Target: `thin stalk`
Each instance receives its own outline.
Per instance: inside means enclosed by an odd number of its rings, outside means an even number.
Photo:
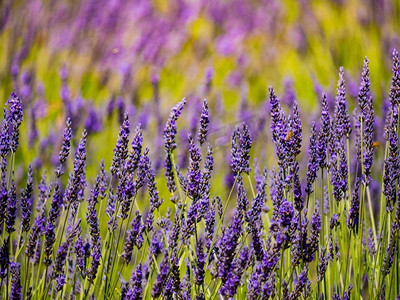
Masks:
[[[112,262],[111,273],[110,273],[112,277],[113,275],[113,272],[116,259],[117,260],[116,258],[118,254],[119,243],[123,226],[125,220],[122,220],[120,224],[120,228],[117,240],[115,251],[115,255],[112,259]],[[110,285],[112,282],[112,278],[111,276],[110,280]],[[106,287],[107,289],[107,286]]]
[[[54,249],[58,249],[60,246],[62,241],[62,237],[64,233],[66,224],[67,222],[70,209],[71,205],[71,202],[69,202],[67,207],[65,215],[63,224],[61,228],[62,228],[61,232],[61,236],[59,233],[60,233],[59,231],[60,227],[59,226],[56,235],[56,240],[58,236],[59,237],[58,246]],[[55,259],[55,255],[56,255],[55,251],[53,251],[53,259]]]
[[[369,186],[366,187],[368,203],[371,220],[372,227],[374,239],[375,246],[377,249],[378,244],[377,240],[376,235],[377,230],[376,229],[374,216],[372,204],[370,192]]]

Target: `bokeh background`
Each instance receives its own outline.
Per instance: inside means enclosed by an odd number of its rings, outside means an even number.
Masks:
[[[145,132],[145,141],[150,147],[156,169],[161,169],[163,156],[161,130],[172,106],[186,96],[188,103],[180,124],[180,139],[185,142],[187,133],[196,131],[202,99],[207,98],[210,105],[212,122],[211,139],[214,147],[227,149],[221,156],[222,161],[228,157],[231,133],[234,126],[244,121],[252,127],[253,139],[265,132],[261,141],[268,141],[269,116],[266,87],[273,86],[289,109],[294,98],[298,100],[303,120],[311,120],[319,113],[318,102],[323,91],[327,92],[330,102],[334,99],[339,66],[344,66],[350,108],[355,107],[362,64],[365,56],[369,58],[375,105],[379,116],[390,84],[391,52],[393,48],[400,48],[400,1],[392,0],[283,1],[271,0],[249,1],[173,0],[169,1],[153,0],[120,1],[116,0],[49,1],[30,0],[26,1],[2,0],[0,10],[0,99],[5,103],[13,90],[20,96],[24,102],[25,121],[21,132],[23,148],[18,155],[22,172],[24,164],[33,163],[38,169],[56,161],[62,131],[66,117],[72,118],[74,131],[78,139],[83,126],[90,132],[88,173],[92,176],[98,169],[90,167],[90,160],[111,159],[120,121],[125,110],[129,112],[132,128],[140,122]],[[185,165],[186,149],[182,144],[178,150],[181,154],[181,165]],[[265,152],[259,156],[268,160]],[[262,142],[258,147],[262,149],[266,147]]]

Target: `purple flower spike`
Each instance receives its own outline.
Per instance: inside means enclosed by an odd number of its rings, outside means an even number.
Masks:
[[[324,279],[325,273],[327,269],[328,263],[328,255],[326,249],[323,247],[321,247],[320,252],[318,266],[318,274],[317,281],[320,282]]]
[[[196,266],[194,269],[194,274],[195,284],[200,286],[204,283],[205,271],[204,267],[205,267],[206,254],[204,253],[203,246],[204,244],[202,240],[199,240],[199,241],[196,248],[196,258],[197,258],[196,262]]]
[[[170,264],[169,260],[168,255],[166,252],[160,264],[160,272],[161,273],[157,274],[156,281],[153,286],[153,289],[151,295],[155,298],[159,297],[163,291],[166,284],[166,282],[168,278],[170,268]]]
[[[11,143],[10,139],[10,135],[9,124],[7,120],[8,118],[8,113],[6,109],[4,109],[4,118],[2,122],[1,121],[0,136],[0,153],[3,158],[7,156],[10,151],[10,143]]]
[[[369,186],[371,179],[371,171],[373,160],[373,155],[374,149],[373,144],[374,122],[374,112],[372,98],[370,92],[370,88],[369,69],[368,65],[369,63],[367,58],[365,58],[360,87],[358,97],[360,107],[362,111],[362,121],[363,129],[362,127],[363,153],[362,152],[363,160],[363,167],[365,179],[364,177],[363,181]]]
[[[33,258],[33,257],[35,253],[35,249],[39,238],[45,225],[45,212],[43,211],[39,213],[39,214],[35,219],[28,237],[28,241],[26,246],[25,253],[29,258]]]
[[[183,108],[186,103],[186,99],[183,99],[183,100],[174,106],[171,110],[171,112],[169,117],[164,127],[163,133],[164,139],[164,143],[166,151],[169,152],[173,151],[176,147],[176,143],[175,138],[177,131],[177,127],[176,122],[178,118],[182,112]]]
[[[84,180],[85,176],[86,156],[87,158],[86,149],[87,133],[85,129],[82,134],[82,137],[78,145],[76,152],[73,166],[73,170],[70,174],[68,182],[64,196],[65,202],[73,204],[78,200],[85,186]]]
[[[11,290],[9,295],[9,299],[12,300],[18,300],[23,299],[22,295],[21,274],[21,267],[19,263],[15,262],[11,262],[10,266],[11,282]]]
[[[33,170],[31,165],[29,165],[28,168],[28,175],[26,187],[21,192],[21,200],[20,205],[21,203],[22,218],[21,223],[23,233],[24,232],[28,232],[30,229],[30,219],[32,212],[32,204],[33,182]]]
[[[294,300],[302,297],[303,292],[307,290],[311,284],[311,282],[308,278],[308,267],[306,264],[303,270],[300,274],[298,278],[297,277],[297,281],[295,284],[294,290],[290,295],[290,300]],[[309,297],[305,296],[303,296],[307,299]]]
[[[286,151],[286,146],[287,142],[293,138],[293,131],[289,131],[286,117],[281,107],[280,102],[274,91],[272,87],[269,88],[269,93],[271,112],[271,124],[272,140],[275,145],[278,158],[278,164],[283,167],[286,163],[288,154]]]
[[[66,282],[64,273],[60,274],[56,277],[55,282],[56,280],[55,291],[57,292],[61,291]]]
[[[248,265],[249,260],[250,256],[250,250],[245,246],[240,252],[238,258],[234,260],[231,270],[232,272],[225,284],[221,287],[219,291],[221,295],[232,297],[236,295],[237,289],[239,286],[244,272]]]
[[[141,126],[140,124],[136,127],[135,132],[135,134],[132,140],[132,148],[128,156],[127,163],[126,161],[127,167],[127,173],[131,173],[135,172],[138,166],[141,153],[143,144],[143,135]]]
[[[131,282],[132,284],[132,288],[128,291],[127,298],[127,299],[138,300],[142,299],[142,289],[143,291],[142,283],[144,275],[143,272],[143,268],[141,264],[140,263],[132,273]]]
[[[102,256],[101,252],[101,248],[100,245],[95,245],[95,246],[93,249],[91,256],[92,257],[91,266],[89,270],[88,271],[87,277],[89,281],[93,283],[96,278],[98,270],[98,268],[100,264],[100,260]]]
[[[131,223],[132,229],[127,232],[126,240],[124,246],[124,251],[121,256],[122,256],[127,264],[130,262],[132,256],[132,252],[135,245],[136,245],[138,249],[140,249],[143,243],[143,236],[144,226],[143,226],[141,221],[142,217],[138,211],[136,211],[136,217],[134,218],[133,219]]]
[[[327,167],[327,163],[326,158],[327,154],[328,142],[331,138],[332,135],[331,130],[331,117],[330,117],[326,94],[323,94],[321,102],[322,110],[320,119],[321,127],[320,131],[319,131],[317,147],[319,167],[323,169]]]
[[[201,173],[200,165],[202,157],[201,158],[201,153],[199,149],[195,144],[193,138],[189,135],[188,140],[189,138],[189,168],[187,176],[187,184],[188,182],[187,188],[188,196],[196,202],[200,196],[200,183],[202,174]]]
[[[11,131],[10,142],[10,148],[11,152],[15,153],[19,144],[19,128],[22,122],[23,118],[23,113],[22,102],[20,98],[14,93],[11,93],[11,99],[6,104],[10,106],[10,110],[9,112],[7,121],[9,124],[8,126]]]
[[[388,123],[385,129],[386,140],[388,141],[389,151],[388,155],[384,163],[383,188],[382,192],[386,197],[387,211],[391,212],[396,202],[396,192],[397,180],[399,176],[398,143],[397,129],[398,119],[399,118],[397,106],[393,106],[388,112]]]
[[[53,253],[53,246],[55,242],[56,238],[56,234],[55,229],[57,220],[59,216],[62,202],[62,198],[60,194],[60,184],[55,185],[54,193],[49,213],[48,220],[45,230],[44,235],[45,235],[44,252],[45,256],[44,260],[44,264],[47,266],[51,265],[52,261],[51,257]]]
[[[62,144],[61,149],[59,153],[59,157],[60,165],[56,171],[56,175],[59,177],[63,174],[62,169],[62,165],[66,160],[70,152],[71,143],[72,135],[71,121],[69,117],[66,122],[66,127],[64,130]]]
[[[315,206],[315,210],[312,216],[311,223],[311,231],[310,236],[307,242],[307,255],[306,260],[309,262],[313,261],[315,252],[318,250],[319,241],[319,237],[321,228],[321,218],[318,201],[316,201]]]
[[[392,79],[391,86],[389,94],[389,96],[392,106],[397,106],[400,102],[400,64],[398,51],[394,49],[392,53],[392,59],[393,63],[392,70]]]
[[[177,187],[175,181],[175,177],[173,168],[172,157],[171,158],[172,154],[170,152],[166,151],[165,152],[165,158],[164,162],[165,176],[166,177],[168,190],[172,193],[173,193],[176,191]]]
[[[232,170],[235,176],[239,175],[243,172],[248,174],[251,170],[250,165],[250,152],[252,141],[250,137],[249,130],[247,125],[243,123],[242,130],[238,127],[233,131],[231,142],[232,140],[231,156],[232,154],[231,163]]]
[[[15,226],[16,212],[17,197],[16,192],[16,185],[14,180],[12,180],[9,192],[8,193],[7,213],[6,214],[6,230],[9,234],[15,231],[14,224]]]
[[[296,156],[300,154],[302,138],[302,126],[299,111],[298,104],[296,100],[294,100],[293,117],[293,123],[291,127],[292,128],[293,136],[293,148],[294,156]]]
[[[344,136],[348,137],[351,132],[352,127],[350,121],[350,115],[349,117],[346,101],[344,73],[343,67],[340,67],[339,72],[339,77],[337,89],[337,93],[335,105],[334,119],[335,121],[335,130],[336,140],[338,141]]]
[[[124,117],[123,123],[120,128],[120,130],[118,138],[116,145],[114,149],[114,156],[112,161],[111,170],[112,175],[116,175],[116,174],[121,172],[122,165],[123,167],[125,163],[125,161],[128,155],[128,151],[129,135],[130,131],[129,126],[129,117],[127,112],[125,112]]]
[[[294,215],[293,204],[285,199],[284,200],[279,209],[280,221],[280,225],[283,227],[290,227]]]
[[[225,231],[219,242],[218,246],[220,251],[218,259],[219,261],[219,276],[224,284],[228,278],[229,274],[233,261],[239,241],[239,239],[243,232],[242,223],[243,225],[243,219],[239,211],[237,211],[234,216],[231,220],[228,227]]]
[[[314,122],[313,121],[311,131],[310,142],[308,151],[309,157],[307,169],[307,180],[306,193],[310,195],[313,191],[313,185],[315,181],[317,176],[318,166],[319,161],[318,160],[317,134],[316,130],[316,126]]]
[[[200,144],[201,145],[206,142],[209,128],[209,115],[208,104],[206,99],[204,99],[203,104],[203,106],[200,119],[200,126],[198,136],[198,140]]]
[[[209,197],[211,185],[211,175],[214,168],[214,163],[213,150],[210,144],[208,146],[207,154],[205,158],[204,165],[204,169],[201,176],[200,189],[200,194],[202,195],[203,199],[204,197],[208,199]]]
[[[77,261],[77,266],[79,269],[83,278],[87,277],[86,276],[86,271],[85,256],[85,252],[83,240],[81,236],[79,236],[75,243],[75,253]]]

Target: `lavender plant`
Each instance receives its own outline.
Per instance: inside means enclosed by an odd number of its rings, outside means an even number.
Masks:
[[[251,121],[245,120],[229,132],[231,148],[213,144],[213,101],[203,100],[201,109],[191,117],[191,128],[188,135],[179,135],[189,101],[183,100],[173,107],[163,127],[158,125],[156,134],[164,139],[164,149],[155,149],[142,118],[133,130],[129,112],[119,113],[120,128],[115,147],[105,145],[113,154],[112,160],[97,160],[96,149],[91,148],[91,138],[95,131],[90,121],[84,122],[86,129],[74,125],[77,115],[68,117],[58,143],[51,143],[55,159],[51,169],[44,173],[41,166],[33,164],[23,169],[24,181],[17,172],[25,145],[19,141],[24,132],[23,100],[13,93],[5,108],[0,133],[1,170],[0,187],[0,297],[6,299],[145,299],[152,298],[175,299],[330,299],[394,299],[399,296],[400,253],[399,148],[400,71],[398,53],[394,50],[392,77],[384,126],[377,126],[381,119],[375,108],[368,61],[365,57],[356,104],[349,101],[343,67],[339,69],[337,93],[333,103],[329,103],[327,94],[321,94],[321,114],[310,121],[302,117],[301,108],[292,94],[290,111],[272,87],[268,92],[269,111],[262,111],[270,121],[273,147],[268,148],[268,156],[275,156],[275,164],[262,168],[265,158],[259,148],[263,135]],[[164,171],[152,157],[164,156]],[[96,175],[86,171],[92,164],[100,167]],[[177,158],[184,148],[187,166]],[[225,185],[221,184],[221,175],[227,175]],[[349,112],[355,106],[352,120]]]

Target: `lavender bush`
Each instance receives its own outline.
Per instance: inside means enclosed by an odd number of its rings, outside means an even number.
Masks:
[[[132,122],[127,112],[119,109],[118,118],[121,124],[111,160],[97,159],[96,149],[88,150],[94,133],[101,130],[96,113],[87,112],[88,120],[79,126],[79,111],[67,110],[64,130],[44,145],[43,149],[52,148],[52,164],[33,163],[24,169],[23,158],[27,144],[20,145],[20,133],[24,137],[24,103],[14,92],[6,103],[0,131],[1,178],[0,183],[0,296],[5,299],[140,299],[145,298],[182,299],[350,299],[393,299],[400,297],[400,251],[399,235],[400,227],[399,154],[400,64],[398,52],[394,50],[391,86],[383,115],[375,110],[369,72],[369,61],[365,57],[356,103],[352,103],[347,94],[343,67],[339,69],[337,92],[333,104],[325,93],[321,94],[321,114],[313,118],[302,118],[301,107],[293,97],[288,111],[273,88],[269,88],[265,109],[257,121],[245,120],[229,133],[230,149],[216,138],[215,104],[205,100],[191,117],[190,129],[181,128],[180,120],[187,114],[187,99],[176,103],[166,121],[160,113],[156,117],[156,133],[146,130],[145,124]],[[265,159],[265,150],[277,159],[271,165]],[[262,130],[267,120],[271,126],[268,134]],[[272,140],[273,148],[265,146],[266,136]],[[61,92],[66,98],[68,93],[65,85]],[[214,159],[222,152],[223,159]],[[108,142],[103,147],[113,149]],[[96,175],[87,170],[97,169]]]

